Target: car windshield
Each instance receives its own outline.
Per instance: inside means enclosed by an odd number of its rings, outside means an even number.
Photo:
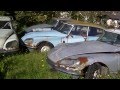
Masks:
[[[56,24],[58,21],[54,19],[50,20],[51,21],[47,24],[54,25],[52,26],[56,25]]]
[[[105,31],[104,35],[99,39],[98,38],[99,41],[111,44],[114,44],[115,43],[117,39],[116,39],[118,35],[118,34],[110,32]]]
[[[72,26],[73,25],[63,24],[59,30],[56,31],[58,31],[65,34],[68,34],[72,27]]]
[[[54,27],[53,26],[53,30],[59,30],[63,24],[63,21],[59,21],[57,25]]]
[[[11,29],[9,21],[0,21],[0,29]]]

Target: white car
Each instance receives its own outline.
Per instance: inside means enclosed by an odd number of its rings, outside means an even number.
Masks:
[[[19,40],[15,31],[12,26],[11,22],[11,18],[6,16],[0,16],[0,54],[3,53],[5,53],[17,51],[19,50]]]

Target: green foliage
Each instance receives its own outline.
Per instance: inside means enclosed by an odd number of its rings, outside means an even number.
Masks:
[[[39,24],[44,22],[46,19],[46,17],[41,15],[41,13],[34,12],[30,11],[18,11],[14,12],[16,13],[16,18],[17,26],[17,30],[20,30],[18,32],[22,31],[24,27],[28,27],[34,25],[34,24],[38,24],[39,22]]]
[[[65,74],[60,72],[54,71],[51,70],[46,61],[46,53],[40,53],[42,54],[35,52],[34,53],[24,54],[13,56],[8,57],[6,58],[0,62],[0,68],[1,72],[5,74],[4,77],[4,79],[67,79],[71,78],[71,75]]]
[[[16,31],[18,34],[22,32],[22,30],[23,32],[25,28],[36,24],[47,23],[49,21],[54,17],[60,17],[60,13],[63,12],[65,11],[63,11],[0,11],[0,15],[12,16],[14,20],[15,24],[16,22],[17,28],[16,28],[17,30]],[[67,12],[69,13],[69,17],[71,17],[73,19],[77,20],[90,22],[94,23],[98,23],[104,25],[107,17],[101,13],[103,13],[106,11],[66,11]]]
[[[18,33],[24,31],[24,28],[37,24],[46,23],[47,22],[54,17],[59,17],[60,13],[60,11],[0,11],[0,15],[11,16],[13,17],[14,21],[15,22],[17,26],[16,30]]]
[[[60,72],[52,70],[46,61],[46,53],[42,53],[32,52],[33,53],[20,54],[12,56],[9,56],[3,59],[1,59],[0,64],[0,79],[72,79],[72,75],[67,74]],[[105,76],[101,76],[101,79],[120,79],[120,72],[119,72],[115,74],[110,74]],[[80,79],[83,79],[83,77],[80,77]]]
[[[55,11],[15,11],[15,15],[17,24],[17,29],[18,31],[16,32],[20,32],[24,30],[24,28],[37,24],[47,23],[48,21],[54,17],[58,17],[59,15],[58,10],[57,12]]]

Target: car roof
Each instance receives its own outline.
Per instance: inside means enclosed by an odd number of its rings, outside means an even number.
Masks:
[[[106,29],[105,31],[114,33],[119,34],[120,34],[120,29]]]
[[[87,22],[79,21],[71,19],[71,20],[66,23],[70,24],[74,25],[72,24],[76,25],[80,25],[87,26],[95,27],[103,29],[106,29],[104,27],[96,24]]]

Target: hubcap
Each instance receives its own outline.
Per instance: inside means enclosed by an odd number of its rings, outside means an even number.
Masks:
[[[96,70],[93,75],[93,79],[100,78],[101,74],[100,76],[100,70]]]
[[[50,50],[50,47],[48,46],[44,46],[41,48],[41,52],[45,52]]]

